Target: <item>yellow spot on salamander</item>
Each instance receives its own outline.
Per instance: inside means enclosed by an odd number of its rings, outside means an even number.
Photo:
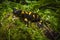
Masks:
[[[33,15],[33,18],[35,18],[35,15]]]
[[[24,18],[24,21],[28,21],[28,19],[26,18]]]
[[[24,12],[27,14],[28,14],[28,12]]]
[[[30,16],[32,12],[29,12],[29,14]]]
[[[41,24],[40,22],[39,24]]]
[[[23,14],[24,14],[24,11],[20,12]]]
[[[40,22],[43,22],[41,19]]]

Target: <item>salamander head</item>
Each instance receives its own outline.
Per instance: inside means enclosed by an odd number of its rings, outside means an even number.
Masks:
[[[18,16],[18,14],[19,16],[22,10],[18,10],[14,8],[13,10],[13,14]]]

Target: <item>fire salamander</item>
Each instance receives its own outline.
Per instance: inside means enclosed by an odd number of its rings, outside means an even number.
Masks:
[[[26,24],[28,24],[30,22],[39,22],[41,19],[39,15],[35,13],[31,12],[21,11],[23,10],[18,10],[14,9],[13,12],[15,16],[20,18],[20,20],[24,22]]]

